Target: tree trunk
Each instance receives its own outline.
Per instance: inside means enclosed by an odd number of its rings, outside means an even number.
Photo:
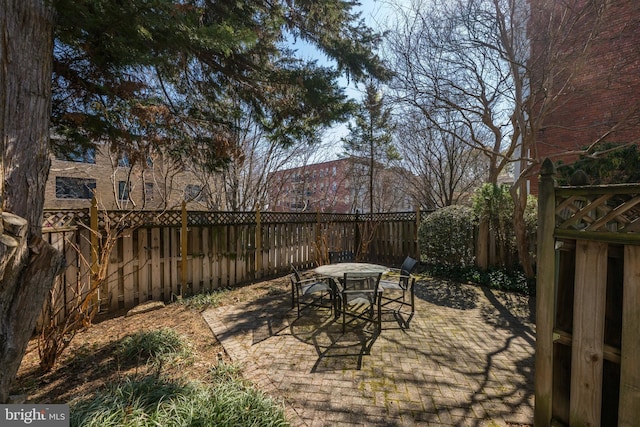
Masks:
[[[489,243],[489,223],[487,219],[482,219],[478,226],[478,235],[476,245],[476,264],[480,269],[486,270],[489,266],[489,255],[488,251]]]
[[[0,192],[2,199],[3,222],[17,226],[4,228],[0,242],[0,378],[0,404],[7,401],[11,384],[16,374],[44,302],[46,295],[63,264],[62,255],[41,239],[41,230],[45,185],[49,170],[49,136],[53,43],[53,13],[49,3],[43,0],[3,0],[0,9],[0,141],[1,168]]]
[[[514,203],[514,207],[513,218],[516,243],[516,247],[518,254],[519,261],[527,278],[533,278],[535,275],[532,260],[529,254],[529,240],[527,234],[527,230],[524,217],[526,206],[526,193],[521,185],[519,190],[515,185],[510,190]]]

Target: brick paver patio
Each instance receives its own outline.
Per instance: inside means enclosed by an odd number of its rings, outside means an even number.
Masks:
[[[393,313],[384,313],[382,333],[376,337],[369,326],[349,328],[343,335],[341,325],[325,310],[307,310],[299,319],[290,306],[290,294],[283,292],[256,300],[204,311],[204,318],[233,360],[244,365],[246,377],[271,396],[284,401],[287,415],[293,426],[517,426],[533,424],[533,377],[535,326],[529,315],[527,299],[471,286],[422,280],[417,283],[416,312],[408,329],[403,328]]]

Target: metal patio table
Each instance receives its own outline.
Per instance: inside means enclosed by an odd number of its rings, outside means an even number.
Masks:
[[[389,267],[376,264],[353,262],[347,262],[343,263],[329,264],[317,267],[314,271],[318,274],[332,277],[340,279],[343,278],[345,273],[385,273],[389,271]]]

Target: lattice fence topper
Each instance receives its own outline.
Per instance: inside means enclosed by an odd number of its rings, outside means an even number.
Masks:
[[[120,228],[146,227],[169,226],[179,227],[181,224],[181,211],[126,211],[122,210],[110,211],[106,211],[98,210],[98,224],[100,228],[104,228],[108,220],[109,226]]]
[[[616,185],[581,187],[557,187],[556,192],[556,229],[595,232],[639,233],[640,229],[640,184],[620,184]]]
[[[348,214],[301,212],[260,212],[260,220],[262,224],[331,223],[362,221],[373,221],[377,222],[394,221],[416,221],[416,212],[381,213],[371,214]],[[98,210],[98,225],[102,230],[107,226],[121,229],[125,228],[146,227],[180,227],[182,223],[182,211],[178,210],[164,211],[156,211]],[[257,212],[224,212],[188,211],[187,216],[187,225],[192,226],[231,225],[251,225],[257,223]],[[81,224],[89,227],[90,221],[90,209],[81,209],[79,210],[45,210],[44,214],[43,229],[50,229],[74,228]]]
[[[416,212],[392,212],[388,213],[361,214],[358,217],[359,220],[364,221],[382,222],[397,221],[416,221],[417,217]]]
[[[76,228],[81,224],[88,226],[90,215],[88,209],[81,209],[79,210],[45,210],[43,213],[43,221],[42,226],[44,230],[51,230],[72,229]]]

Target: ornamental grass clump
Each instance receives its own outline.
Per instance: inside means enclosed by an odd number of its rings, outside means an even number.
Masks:
[[[474,262],[474,252],[473,248],[474,236],[474,217],[473,212],[469,207],[456,205],[446,207],[433,212],[426,217],[419,228],[419,242],[422,261],[430,265],[437,265],[449,268],[460,268],[472,266]]]
[[[210,292],[199,294],[180,299],[178,303],[190,308],[200,311],[203,311],[208,308],[214,308],[220,306],[229,293],[229,289],[221,289]]]
[[[181,382],[154,376],[142,378],[127,378],[118,384],[110,385],[90,399],[79,401],[71,405],[71,426],[77,426],[123,427],[144,426],[252,426],[281,427],[289,425],[285,418],[282,405],[274,401],[242,380],[240,376],[231,372],[239,372],[239,368],[223,366],[224,373],[211,375],[212,382]]]
[[[183,338],[179,336],[175,330],[168,328],[162,328],[157,330],[140,332],[126,337],[122,339],[116,351],[116,355],[123,363],[132,363],[140,361],[153,365],[164,362],[181,361],[189,360],[192,356],[192,352],[189,346]]]

